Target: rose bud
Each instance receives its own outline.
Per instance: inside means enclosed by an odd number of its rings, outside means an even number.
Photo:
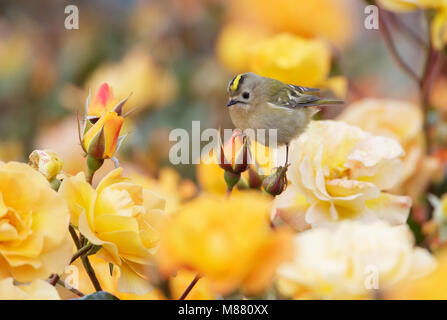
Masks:
[[[263,181],[263,187],[265,191],[274,196],[276,196],[282,193],[287,185],[287,181],[286,174],[288,166],[283,166],[285,167],[281,167],[277,168],[276,172],[266,177]]]

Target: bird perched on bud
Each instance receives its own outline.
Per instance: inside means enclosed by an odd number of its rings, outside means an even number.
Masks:
[[[274,79],[260,76],[249,71],[248,73],[240,74],[233,78],[228,87],[230,99],[227,105],[233,124],[241,130],[252,129],[265,129],[265,136],[264,138],[258,134],[256,139],[263,144],[267,145],[269,138],[269,129],[276,129],[277,139],[277,146],[286,145],[286,164],[288,160],[288,148],[289,142],[303,133],[315,113],[319,111],[318,106],[332,104],[340,104],[344,102],[340,100],[320,98],[311,94],[319,91],[319,89],[290,85]]]

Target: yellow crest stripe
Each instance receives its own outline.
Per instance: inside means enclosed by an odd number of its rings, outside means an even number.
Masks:
[[[230,87],[230,88],[232,91],[236,91],[238,87],[240,80],[242,76],[242,74],[238,74],[240,75],[237,75]]]

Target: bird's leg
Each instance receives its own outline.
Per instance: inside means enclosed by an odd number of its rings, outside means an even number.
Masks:
[[[286,158],[285,165],[287,168],[288,164],[288,160],[289,146],[290,145],[286,144]]]

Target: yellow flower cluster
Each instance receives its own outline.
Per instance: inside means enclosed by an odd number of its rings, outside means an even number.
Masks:
[[[71,223],[79,228],[80,232],[93,244],[103,246],[97,254],[107,261],[120,267],[120,276],[117,288],[122,292],[129,292],[143,294],[148,292],[151,288],[145,269],[151,262],[151,258],[158,244],[160,236],[158,230],[161,222],[165,217],[164,209],[165,201],[156,194],[135,184],[129,179],[121,176],[122,169],[118,168],[109,173],[99,184],[95,190],[86,182],[84,174],[80,173],[76,176],[64,179],[59,192],[69,205],[71,216]]]
[[[222,27],[216,43],[217,55],[221,63],[229,70],[234,73],[240,73],[250,71],[288,83],[309,86],[317,86],[330,88],[337,94],[344,95],[344,90],[338,90],[332,86],[339,86],[340,78],[334,84],[332,79],[327,79],[329,74],[331,58],[329,43],[343,46],[348,42],[352,35],[350,26],[349,11],[341,1],[325,0],[310,1],[302,0],[282,0],[274,1],[262,0],[258,1],[248,0],[235,1],[231,0],[227,6],[228,22]]]
[[[69,214],[66,204],[52,189],[43,176],[25,164],[12,162],[5,164],[0,162],[0,216],[1,228],[0,232],[1,246],[0,250],[1,272],[2,277],[11,276],[21,282],[27,282],[40,278],[44,278],[61,271],[71,256],[71,242],[68,236],[68,228]]]
[[[57,297],[53,292],[46,292],[46,286],[40,281],[47,278],[52,274],[63,272],[71,257],[72,251],[72,246],[68,231],[68,226],[70,215],[66,203],[52,188],[44,176],[26,164],[14,162],[4,163],[0,162],[0,295],[4,297],[11,288],[12,297],[26,297],[30,298],[49,297]],[[30,287],[26,285],[13,289],[13,279],[24,284],[31,282]]]
[[[186,268],[194,271],[209,280],[213,290],[223,294],[228,294],[241,287],[247,293],[259,293],[266,289],[270,282],[277,266],[289,257],[290,251],[289,233],[285,230],[271,230],[268,219],[271,203],[270,198],[257,192],[242,192],[234,195],[229,199],[224,199],[218,196],[204,195],[187,204],[175,215],[162,231],[163,236],[159,253],[159,265],[164,273],[169,274],[181,268]]]

